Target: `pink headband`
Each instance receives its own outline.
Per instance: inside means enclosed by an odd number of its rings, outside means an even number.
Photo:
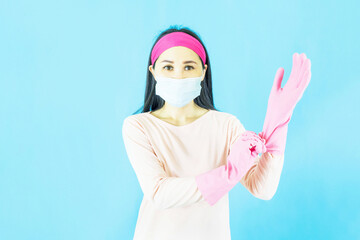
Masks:
[[[206,54],[204,49],[202,45],[197,39],[186,33],[182,32],[173,32],[171,33],[166,35],[161,38],[155,45],[153,49],[151,55],[151,60],[153,65],[154,63],[161,53],[168,49],[172,47],[179,46],[183,46],[188,48],[192,50],[199,55],[199,56],[202,60],[203,64],[205,64],[206,60]]]

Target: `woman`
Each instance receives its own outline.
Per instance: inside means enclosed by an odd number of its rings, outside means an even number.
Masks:
[[[287,127],[293,110],[310,80],[310,62],[305,55],[294,54],[293,70],[286,86],[281,88],[283,69],[279,68],[269,100],[263,130],[259,135],[251,131],[246,131],[241,123],[234,115],[216,110],[213,103],[210,61],[205,46],[197,35],[187,28],[178,29],[170,28],[159,35],[150,53],[145,99],[142,113],[131,115],[124,120],[122,131],[127,154],[144,194],[138,216],[134,239],[141,240],[211,239],[222,240],[231,239],[229,220],[229,210],[228,193],[239,181],[255,197],[265,200],[271,199],[275,193],[278,185],[283,165]]]

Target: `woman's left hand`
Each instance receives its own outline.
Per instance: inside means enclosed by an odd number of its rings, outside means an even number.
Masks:
[[[306,57],[305,53],[299,54],[294,52],[293,57],[293,64],[290,76],[285,86],[281,88],[282,81],[283,79],[284,69],[280,67],[277,71],[271,91],[268,102],[267,110],[262,132],[259,133],[259,136],[265,139],[267,143],[266,146],[270,152],[281,154],[284,152],[286,140],[287,128],[289,122],[296,104],[301,98],[311,79],[311,61]]]
[[[275,127],[286,122],[291,117],[293,110],[298,102],[301,98],[310,81],[311,77],[311,61],[307,58],[305,53],[299,54],[294,52],[293,57],[293,64],[289,79],[288,80],[283,88],[281,88],[284,72],[284,70],[281,66],[277,71],[271,91],[268,102],[267,111],[265,120],[265,124],[269,124],[265,127]]]

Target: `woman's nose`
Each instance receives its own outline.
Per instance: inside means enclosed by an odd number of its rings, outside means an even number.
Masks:
[[[182,73],[184,72],[177,72],[173,74],[172,77],[173,78],[180,79],[185,78],[184,74]]]

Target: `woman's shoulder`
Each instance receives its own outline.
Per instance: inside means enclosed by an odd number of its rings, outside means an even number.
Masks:
[[[230,113],[226,112],[225,112],[218,110],[211,110],[220,116],[227,117],[236,116]]]
[[[123,127],[127,127],[129,126],[139,128],[143,128],[142,125],[143,125],[142,122],[145,115],[145,114],[149,114],[145,112],[143,113],[134,114],[126,116],[123,120]]]
[[[213,110],[215,116],[220,119],[225,120],[232,120],[237,119],[236,115],[232,114],[228,112],[219,111],[217,110]]]
[[[142,112],[140,113],[129,115],[126,117],[125,117],[124,121],[138,121],[142,119],[151,112]]]

